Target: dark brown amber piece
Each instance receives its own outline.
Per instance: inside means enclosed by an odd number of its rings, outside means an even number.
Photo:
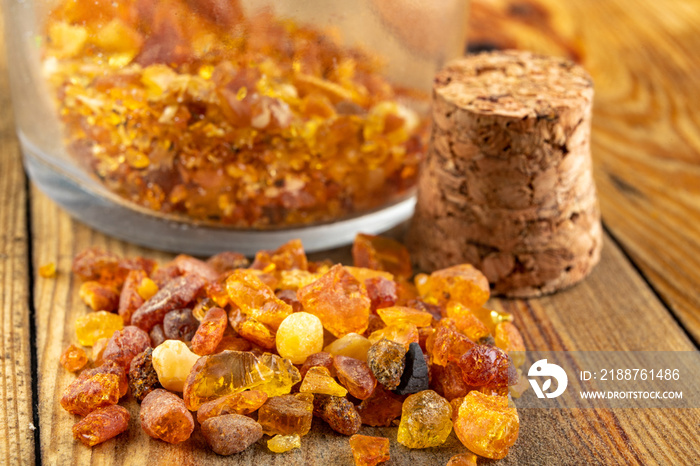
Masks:
[[[136,310],[132,316],[131,323],[136,326],[148,332],[157,324],[162,323],[163,319],[167,313],[173,310],[185,308],[206,285],[206,281],[196,274],[178,277],[170,281],[164,286],[152,297]]]
[[[307,434],[311,427],[313,412],[313,400],[314,396],[310,394],[298,394],[296,395],[285,395],[269,398],[265,404],[258,410],[258,421],[262,426],[265,433],[269,435],[279,434],[284,435],[298,434],[302,436]]]
[[[210,418],[228,414],[237,414],[244,415],[252,413],[258,410],[267,400],[268,396],[265,392],[258,390],[249,390],[224,396],[203,404],[197,411],[197,419],[200,424]]]
[[[506,353],[502,350],[494,346],[486,345],[477,345],[470,349],[459,359],[458,363],[462,371],[462,377],[467,384],[477,387],[482,387],[502,388],[517,383],[517,373],[512,362]]]
[[[353,260],[355,266],[390,272],[397,277],[410,278],[413,274],[409,252],[404,245],[395,240],[386,237],[363,234],[358,234],[355,239],[352,250]]]
[[[248,259],[242,254],[230,251],[224,251],[211,257],[206,261],[219,275],[230,272],[236,269],[247,267],[249,263]]]
[[[357,434],[350,437],[349,441],[353,455],[355,466],[375,466],[380,463],[390,460],[390,442],[388,438],[368,436]]]
[[[152,356],[153,350],[150,347],[132,359],[128,375],[130,391],[133,396],[140,404],[147,394],[156,389],[161,387],[157,373],[154,368],[152,362]]]
[[[201,431],[207,442],[215,453],[226,456],[241,452],[262,438],[263,432],[261,425],[249,417],[237,414],[227,414],[207,419],[201,425]]]
[[[123,330],[115,332],[108,342],[102,355],[103,362],[109,361],[113,361],[127,369],[135,356],[150,347],[151,341],[149,335],[138,327],[132,326],[126,326]]]
[[[71,344],[62,354],[60,358],[60,364],[67,370],[71,372],[75,372],[83,368],[87,364],[88,360],[86,352],[81,348],[73,344]]]
[[[404,397],[396,395],[391,392],[384,389],[381,385],[377,385],[372,395],[368,398],[362,401],[357,410],[361,417],[363,424],[371,426],[391,426],[394,420],[401,415],[403,401]]]
[[[191,348],[194,353],[200,355],[204,355],[213,353],[219,344],[228,325],[228,317],[226,311],[218,307],[214,307],[208,311],[192,339]]]
[[[372,345],[368,351],[368,357],[367,362],[369,367],[379,383],[389,390],[395,389],[399,384],[404,370],[406,349],[404,345],[385,339],[383,339]]]
[[[163,343],[167,338],[166,338],[162,324],[156,324],[149,333],[150,340],[151,338],[152,347],[156,347]]]
[[[353,396],[361,400],[367,399],[373,392],[376,386],[377,381],[369,367],[365,362],[346,356],[338,355],[333,358],[333,365],[336,370],[338,380],[348,391]]]
[[[297,295],[306,312],[316,315],[321,321],[325,329],[338,338],[350,333],[362,334],[367,328],[371,303],[364,284],[359,281],[341,265],[336,265],[325,274],[321,278],[298,290]]]
[[[314,408],[314,415],[319,417],[325,421],[333,430],[344,435],[352,435],[357,433],[361,427],[362,421],[360,416],[352,403],[344,397],[319,394],[315,394],[313,402]]]
[[[167,339],[172,339],[187,342],[191,341],[195,334],[200,324],[200,323],[193,315],[192,311],[187,308],[168,312],[165,316],[162,325],[164,334]]]
[[[73,414],[84,416],[97,409],[106,406],[116,404],[120,398],[119,376],[112,374],[97,373],[83,377],[82,374],[72,383],[67,387],[60,401],[62,407],[67,411]]]
[[[174,394],[163,389],[156,389],[148,394],[142,401],[140,415],[141,427],[149,436],[174,444],[180,443],[188,439],[194,430],[194,419],[186,407],[183,400]]]
[[[371,301],[371,307],[372,311],[376,311],[378,309],[394,306],[398,300],[397,287],[396,282],[382,277],[371,277],[364,280],[368,295]]]
[[[72,429],[73,437],[87,446],[91,447],[114,437],[127,430],[129,425],[130,415],[126,409],[117,405],[111,405],[91,412],[85,417],[76,423]]]
[[[320,352],[308,356],[306,360],[300,369],[300,374],[303,380],[308,370],[312,367],[319,366],[324,367],[329,370],[330,375],[335,378],[336,374],[335,368],[333,364],[334,356],[327,352]]]
[[[119,315],[122,317],[125,325],[129,325],[133,314],[145,301],[143,297],[139,294],[138,289],[144,279],[148,278],[146,273],[142,270],[132,270],[127,275],[119,297],[118,310]]]
[[[119,300],[119,293],[111,286],[102,284],[96,281],[87,281],[82,284],[80,288],[79,294],[84,303],[90,307],[93,311],[100,311],[102,310],[112,312],[118,310]]]

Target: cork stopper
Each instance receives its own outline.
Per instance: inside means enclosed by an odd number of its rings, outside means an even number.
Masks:
[[[593,91],[591,78],[581,67],[567,60],[517,51],[507,51],[469,56],[451,62],[436,77],[433,92],[433,127],[430,147],[420,175],[417,206],[407,239],[418,266],[427,271],[467,262],[482,270],[489,280],[494,293],[514,297],[533,297],[563,289],[583,279],[599,260],[602,241],[600,214],[591,170],[590,137]]]

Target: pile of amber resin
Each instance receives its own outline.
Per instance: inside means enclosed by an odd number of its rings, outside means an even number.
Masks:
[[[133,202],[159,212],[185,214],[195,220],[209,220],[239,227],[265,228],[330,220],[371,209],[406,195],[414,185],[426,137],[426,120],[405,106],[417,93],[392,87],[381,75],[379,60],[358,49],[343,47],[333,34],[274,17],[268,10],[248,17],[236,0],[222,2],[182,0],[158,1],[67,0],[50,13],[45,29],[44,73],[55,95],[60,117],[64,124],[68,151],[111,190]]]
[[[236,454],[268,435],[267,447],[277,453],[300,447],[316,415],[340,434],[350,436],[349,445],[357,465],[377,464],[389,458],[389,439],[358,434],[363,426],[397,426],[396,441],[411,449],[441,446],[453,430],[469,452],[452,459],[451,464],[475,464],[475,455],[502,459],[518,437],[519,419],[508,390],[518,382],[518,367],[523,361],[524,344],[509,315],[483,308],[490,294],[486,278],[471,265],[461,265],[414,277],[406,248],[391,239],[358,234],[353,247],[354,266],[308,261],[300,241],[291,241],[275,251],[259,251],[251,265],[240,253],[223,252],[203,261],[183,254],[161,267],[145,258],[126,259],[90,248],[75,258],[72,271],[83,280],[79,295],[93,311],[76,321],[77,340],[82,346],[92,346],[92,362],[65,390],[60,404],[71,413],[84,416],[73,428],[75,438],[92,447],[129,429],[129,412],[116,404],[129,393],[141,405],[140,425],[148,435],[169,443],[185,442],[197,427],[216,454]],[[77,372],[89,363],[84,349],[72,344],[60,359],[66,369]]]

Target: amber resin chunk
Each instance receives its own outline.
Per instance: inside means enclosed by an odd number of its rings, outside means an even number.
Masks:
[[[183,400],[174,394],[163,389],[156,389],[148,394],[142,401],[140,415],[141,428],[150,436],[173,444],[180,443],[188,439],[194,430],[194,420],[191,414],[187,409]]]
[[[177,340],[167,340],[154,349],[152,355],[152,363],[158,377],[160,384],[165,388],[173,391],[182,392],[186,381],[190,371],[198,360],[199,356],[193,353],[184,342]]]
[[[163,320],[162,327],[166,339],[175,340],[180,340],[186,342],[190,342],[199,328],[200,322],[193,314],[192,310],[186,308],[171,311],[166,314]]]
[[[249,417],[237,414],[227,414],[207,419],[202,423],[201,430],[203,435],[213,451],[220,455],[230,455],[242,452],[262,437],[263,433],[262,426]]]
[[[381,385],[377,385],[375,389],[370,397],[362,401],[357,410],[361,417],[363,424],[371,426],[391,426],[396,418],[401,416],[403,400],[404,398],[384,389]]]
[[[409,279],[413,274],[410,256],[406,247],[397,241],[390,238],[365,234],[358,234],[355,238],[352,249],[353,261],[355,266],[386,271],[398,277]]]
[[[271,374],[264,382],[256,386],[256,389],[265,392],[269,397],[278,396],[290,393],[293,386],[302,380],[299,370],[294,366],[290,360],[270,353],[263,353],[259,358],[260,365],[270,370]]]
[[[334,341],[324,348],[324,351],[333,355],[341,355],[351,357],[363,361],[367,361],[367,353],[372,344],[367,338],[356,333],[349,333]]]
[[[67,411],[73,414],[84,416],[97,409],[106,406],[116,404],[120,397],[120,384],[119,377],[114,374],[97,373],[86,376],[80,376],[72,383],[67,387],[60,401],[62,407]]]
[[[509,448],[517,441],[519,429],[519,419],[516,408],[509,406],[507,397],[483,394],[477,391],[472,391],[467,394],[459,408],[454,426],[456,434],[462,443],[470,450],[478,455],[493,459],[500,459],[505,457]]]
[[[301,447],[301,439],[300,435],[296,434],[289,435],[276,435],[267,441],[267,445],[269,450],[275,453],[284,453],[292,450]]]
[[[319,394],[314,396],[313,405],[314,405],[313,414],[321,418],[335,431],[344,435],[352,435],[358,432],[362,423],[361,418],[354,406],[349,400],[343,397]]]
[[[276,251],[259,251],[250,267],[268,272],[278,272],[296,270],[306,271],[308,268],[308,261],[301,240],[297,239],[293,239],[281,246]]]
[[[210,354],[214,352],[221,340],[228,325],[228,315],[222,308],[214,307],[209,310],[200,324],[191,342],[191,348],[194,353],[200,355]]]
[[[306,373],[299,389],[300,392],[304,392],[342,397],[346,395],[348,391],[336,382],[325,367],[320,366],[310,367]]]
[[[139,291],[142,281],[148,279],[146,272],[142,270],[132,270],[127,275],[119,296],[118,312],[126,325],[131,324],[131,318],[135,310],[141,306],[147,298],[144,298]]]
[[[504,350],[511,358],[515,367],[520,367],[525,361],[525,345],[521,334],[514,324],[506,321],[498,323],[495,328],[494,337],[496,346]]]
[[[399,293],[398,286],[395,281],[382,277],[371,277],[364,280],[364,283],[371,302],[371,307],[372,311],[376,311],[377,309],[390,307],[395,305],[399,299]]]
[[[310,368],[317,366],[321,366],[326,368],[331,376],[336,376],[335,368],[333,364],[334,359],[333,355],[327,352],[319,352],[309,356],[301,367],[300,370],[300,374],[303,379]]]
[[[378,382],[386,388],[392,390],[399,386],[404,369],[406,349],[404,345],[386,339],[382,339],[371,346],[368,352],[368,358],[367,363]]]
[[[239,268],[244,268],[249,265],[249,261],[243,254],[232,251],[223,251],[207,259],[207,264],[211,266],[217,273],[221,275]]]
[[[389,451],[390,443],[388,438],[381,437],[377,437],[355,434],[349,440],[354,460],[355,466],[375,466],[380,463],[390,460],[390,453]]]
[[[341,337],[349,333],[363,333],[367,327],[371,303],[364,285],[354,277],[342,265],[336,265],[319,279],[308,285],[298,290],[297,295],[306,312],[316,315],[321,321],[326,329],[337,338]]]
[[[517,375],[514,365],[506,353],[502,350],[496,347],[488,345],[478,345],[471,348],[459,359],[458,363],[462,371],[462,375],[465,382],[469,385],[477,387],[481,387],[502,388],[517,383]]]
[[[386,325],[391,325],[405,323],[414,325],[418,327],[425,327],[430,326],[434,316],[429,312],[401,306],[390,306],[392,307],[382,308],[377,310],[377,313]]]
[[[415,282],[418,290],[422,298],[430,303],[437,304],[453,300],[471,308],[477,308],[483,306],[489,298],[490,290],[487,278],[477,269],[469,264],[462,264],[435,271],[428,276],[422,274],[416,275]]]
[[[128,375],[129,387],[132,395],[140,404],[147,394],[156,389],[162,387],[159,381],[158,375],[152,363],[152,356],[153,350],[149,348],[132,359]]]
[[[129,412],[123,407],[116,405],[111,405],[91,412],[86,416],[75,424],[72,429],[73,437],[87,446],[93,446],[106,441],[120,434],[128,429],[130,418]]]
[[[289,359],[296,364],[303,364],[309,355],[320,352],[323,347],[323,327],[319,318],[312,314],[304,312],[296,312],[285,318],[280,325],[276,333],[276,348],[279,354],[283,357]]]
[[[96,281],[87,281],[82,284],[80,288],[79,294],[84,303],[90,307],[93,311],[100,311],[102,310],[110,312],[118,310],[119,300],[119,293],[112,287]]]
[[[383,339],[385,339],[402,344],[407,351],[410,344],[419,342],[420,338],[418,329],[414,324],[408,323],[397,323],[377,330],[371,334],[370,334],[368,338],[371,343],[375,343]]]
[[[286,395],[269,398],[265,404],[258,410],[258,422],[262,425],[264,433],[270,435],[280,434],[281,435],[288,435],[297,434],[301,436],[305,435],[310,431],[313,413],[313,395],[306,393],[301,393],[294,395]]]
[[[353,396],[361,400],[367,399],[373,392],[377,384],[377,380],[369,367],[365,362],[346,356],[338,355],[333,358],[333,366],[336,370],[337,377],[340,382],[348,391]]]
[[[446,466],[477,466],[477,455],[470,453],[461,453],[451,457]]]
[[[67,370],[71,372],[75,372],[83,368],[87,364],[88,360],[86,352],[81,348],[73,344],[71,344],[62,354],[60,358],[60,364]]]
[[[197,419],[200,424],[210,418],[228,414],[235,414],[246,415],[256,411],[267,401],[268,396],[265,392],[258,390],[249,390],[221,397],[203,404],[197,411]]]
[[[126,369],[128,369],[132,359],[138,354],[149,348],[151,343],[149,335],[138,327],[132,326],[128,326],[121,330],[114,333],[107,343],[102,355],[102,361],[113,361]]]
[[[256,275],[249,270],[235,270],[226,280],[226,289],[231,301],[237,305],[243,313],[268,326],[275,331],[284,319],[292,313],[292,307],[276,297],[273,290]]]
[[[191,274],[184,276],[180,276],[171,280],[162,288],[133,313],[131,320],[132,324],[148,332],[157,324],[162,323],[166,314],[172,310],[185,308],[206,285],[206,280],[195,274]]]
[[[75,324],[77,337],[79,342],[82,346],[92,346],[95,342],[101,338],[110,338],[114,332],[123,329],[123,321],[120,316],[106,311],[99,311],[97,312],[92,312],[84,316],[77,319]]]
[[[408,448],[425,448],[438,446],[444,443],[452,430],[452,408],[449,402],[430,389],[409,396],[404,402],[402,409],[401,421],[398,430],[397,441]]]

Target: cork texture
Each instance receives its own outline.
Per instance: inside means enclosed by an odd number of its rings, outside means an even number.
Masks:
[[[599,260],[602,241],[600,215],[591,168],[590,141],[593,90],[592,79],[581,67],[567,60],[514,51],[471,55],[451,62],[436,77],[433,92],[433,125],[430,147],[419,179],[417,208],[406,240],[419,268],[429,271],[468,261],[481,269],[488,278],[494,293],[514,297],[533,297],[563,289],[583,279]]]

